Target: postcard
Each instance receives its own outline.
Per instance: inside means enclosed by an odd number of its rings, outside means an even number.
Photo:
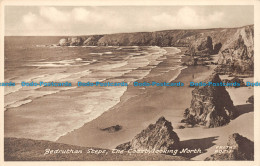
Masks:
[[[139,1],[87,1],[83,2],[75,1],[34,2],[26,1],[1,1],[2,16],[1,75],[0,89],[2,98],[1,105],[3,124],[1,149],[3,153],[2,164],[7,165],[19,164],[37,165],[53,165],[42,161],[51,161],[57,164],[69,165],[71,160],[82,165],[90,163],[94,165],[109,164],[188,165],[228,165],[259,165],[259,159],[259,130],[259,106],[257,102],[259,98],[259,48],[259,25],[257,21],[259,16],[259,2],[209,2],[177,3],[177,1]]]

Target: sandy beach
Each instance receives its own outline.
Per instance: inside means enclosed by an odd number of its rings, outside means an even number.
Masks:
[[[57,142],[83,146],[89,146],[112,149],[118,145],[129,141],[137,134],[147,127],[150,124],[155,122],[159,117],[163,116],[172,123],[174,130],[180,138],[181,144],[191,149],[198,148],[202,148],[204,153],[200,154],[193,154],[190,158],[196,160],[202,160],[214,153],[215,147],[214,145],[226,145],[227,140],[229,135],[236,132],[241,134],[249,139],[253,140],[253,105],[245,102],[253,93],[253,88],[246,87],[234,88],[227,88],[233,102],[239,112],[240,116],[232,121],[226,126],[214,128],[196,127],[192,128],[178,129],[178,126],[183,125],[180,121],[183,119],[183,111],[190,106],[191,98],[191,94],[192,88],[188,86],[190,81],[198,82],[202,81],[210,75],[216,66],[190,66],[188,68],[168,72],[161,75],[142,79],[138,82],[147,82],[156,81],[160,82],[169,81],[176,72],[181,72],[176,79],[175,82],[182,82],[186,85],[183,87],[146,87],[141,90],[130,85],[127,90],[121,98],[119,103],[108,111],[102,114],[102,115],[81,127],[59,138]],[[117,125],[123,126],[121,131],[111,133],[101,130],[101,129]],[[157,72],[164,65],[171,65],[162,63],[158,67],[151,71],[151,75]],[[169,52],[166,56],[172,56]],[[243,96],[239,95],[237,94],[243,94]],[[242,127],[237,127],[241,125]]]

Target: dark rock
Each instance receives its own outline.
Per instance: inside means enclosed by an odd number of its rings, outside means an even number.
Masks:
[[[116,132],[122,129],[122,126],[118,125],[114,125],[116,126],[112,126],[107,128],[100,129],[103,131],[114,132]]]
[[[182,125],[181,125],[176,128],[180,129],[184,129],[186,127]]]
[[[233,102],[230,97],[224,86],[214,86],[210,85],[212,86],[204,86],[196,87],[192,92],[192,99],[190,108],[185,110],[184,115],[185,121],[186,123],[191,125],[202,124],[208,127],[216,127],[225,125],[230,122],[230,119],[234,119],[236,117],[236,113],[235,108],[233,104]],[[221,83],[222,82],[218,74],[214,73],[207,79],[203,82]]]
[[[222,46],[222,44],[220,43],[218,43],[214,45],[213,55],[214,54],[218,54]]]
[[[247,103],[255,104],[254,103],[254,96],[252,96],[254,95],[250,96],[246,102]]]
[[[233,75],[233,70],[231,66],[227,65],[220,65],[218,66],[213,70],[220,75]]]
[[[201,40],[198,45],[198,42],[191,43],[191,45],[190,45],[188,50],[187,50],[186,54],[188,54],[192,56],[207,56],[212,54],[213,52],[212,38],[209,36],[207,36],[207,38],[202,40],[202,42]]]
[[[234,88],[245,87],[246,86],[243,80],[244,79],[239,79],[238,77],[234,77],[234,78],[230,80],[226,79],[223,79],[222,82],[225,83],[231,83],[229,84],[234,83],[236,83],[238,85],[239,83],[240,86],[226,86],[229,87],[236,87]]]
[[[116,149],[121,150],[123,150],[128,151],[131,147],[130,142],[126,142],[128,143],[124,143],[117,146]]]
[[[228,160],[254,160],[254,142],[253,142],[245,137],[242,136],[237,133],[235,133],[230,136],[227,144],[228,147],[232,147],[232,149],[227,149],[228,151],[230,150],[230,152],[226,153],[218,153],[214,154],[204,160],[221,160],[219,161]]]
[[[188,61],[182,64],[182,65],[187,66],[194,66],[198,65],[198,58],[190,57],[192,58]]]
[[[140,133],[135,136],[130,142],[131,143],[120,144],[122,145],[117,146],[117,148],[127,148],[123,150],[129,149],[144,150],[167,150],[176,148],[179,144],[179,138],[175,132],[173,130],[172,124],[163,117],[160,117],[155,124],[150,125],[144,130]]]
[[[205,53],[211,54],[213,50],[212,39],[210,36],[207,36],[207,39],[201,42],[201,43],[197,48],[198,51],[205,51]]]

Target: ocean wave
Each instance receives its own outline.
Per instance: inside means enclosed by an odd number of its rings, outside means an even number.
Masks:
[[[177,74],[172,78],[168,81],[171,82],[175,80],[179,75],[180,73],[181,75],[181,71],[187,68],[187,66],[180,66],[176,69],[178,69],[178,74]]]
[[[13,108],[21,106],[31,102],[33,101],[30,99],[26,99],[28,100],[16,101],[6,106],[5,107],[5,111],[9,108]]]
[[[99,67],[101,68],[97,70],[111,70],[112,69],[121,67],[126,65],[129,63],[126,61],[122,61],[124,62],[114,63],[106,64]]]
[[[95,62],[95,60],[89,61],[83,61],[83,59],[81,58],[78,58],[74,59],[64,60],[56,61],[52,61],[38,62],[34,62],[36,63],[25,65],[28,66],[45,67],[64,67],[73,66],[88,65],[94,62]]]
[[[47,105],[43,105],[36,114],[28,114],[24,113],[22,117],[36,119],[35,122],[29,125],[21,125],[21,130],[14,133],[9,133],[10,136],[29,137],[29,138],[38,139],[55,140],[62,135],[77,128],[94,119],[120,102],[120,99],[127,89],[127,87],[103,87],[87,88],[74,86],[76,87],[65,87],[53,89],[41,87],[37,87],[33,89],[27,87],[20,89],[11,89],[6,92],[5,108],[17,108],[27,103],[26,108],[30,106],[32,110],[34,107],[32,101],[37,100],[42,102],[51,101]],[[31,75],[19,77],[15,79],[24,81],[21,77],[28,78],[27,82],[32,81],[36,82],[41,81],[47,82],[54,81],[94,81],[120,81],[131,82],[142,79],[149,75],[152,69],[158,66],[158,64],[165,60],[164,55],[168,53],[164,48],[156,47],[149,47],[142,49],[138,46],[132,47],[130,46],[121,48],[128,51],[122,60],[116,62],[107,58],[103,61],[99,59],[91,61],[85,61],[81,58],[77,57],[74,59],[55,61],[43,62],[30,62],[30,65],[48,65],[44,67],[51,67],[54,65],[59,65],[55,67],[67,67],[71,70],[63,70],[62,72],[54,73],[48,73],[36,76],[31,76]],[[88,53],[91,55],[96,55],[111,54],[111,56],[117,56],[108,51],[101,53]],[[22,132],[29,126],[28,133]],[[164,71],[175,69],[170,67]],[[134,53],[127,50],[136,51],[140,52]],[[44,128],[41,124],[46,124]],[[46,123],[46,119],[48,119],[48,123]]]
[[[100,55],[100,56],[104,54],[102,53],[88,53],[91,55]]]
[[[111,52],[105,52],[102,54],[114,54]]]

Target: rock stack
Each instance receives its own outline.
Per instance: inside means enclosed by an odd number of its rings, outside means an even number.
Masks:
[[[192,99],[191,103],[190,108],[187,108],[184,113],[184,117],[185,119],[181,121],[184,122],[193,126],[197,124],[204,125],[210,128],[215,127],[221,126],[225,125],[230,122],[231,119],[235,118],[236,114],[235,108],[233,104],[233,102],[230,97],[224,86],[217,86],[209,85],[211,86],[206,85],[208,86],[200,86],[195,88],[192,92]],[[220,83],[222,82],[218,74],[214,73],[208,78],[208,79],[203,82],[207,83],[209,82],[216,83]]]
[[[169,150],[178,147],[179,143],[179,138],[175,132],[173,130],[172,124],[163,117],[160,117],[155,124],[151,124],[144,130],[140,133],[135,136],[131,141],[120,145],[116,147],[116,149],[125,150],[133,149],[134,150]]]
[[[227,145],[227,149],[219,151],[216,153],[205,159],[206,160],[222,160],[220,161],[227,160],[254,160],[254,142],[253,142],[245,137],[244,137],[237,133],[235,133],[231,135],[230,134],[229,139]]]
[[[196,41],[190,44],[190,45],[186,53],[187,54],[193,56],[207,56],[211,55],[216,52],[219,52],[213,49],[215,49],[215,48],[219,50],[220,45],[219,44],[213,48],[213,44],[212,39],[210,36],[207,36],[207,38],[205,38],[200,41]]]

